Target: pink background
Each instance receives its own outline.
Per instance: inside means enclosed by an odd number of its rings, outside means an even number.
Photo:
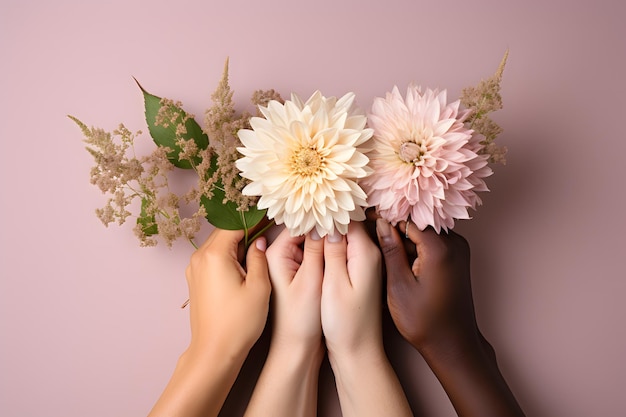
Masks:
[[[105,199],[87,180],[92,158],[84,151],[79,130],[65,115],[71,113],[88,123],[112,130],[121,121],[133,130],[144,129],[142,99],[131,75],[156,94],[178,99],[201,119],[228,55],[231,61],[231,84],[241,106],[255,88],[275,88],[287,96],[292,90],[306,97],[317,88],[329,96],[354,91],[362,108],[396,84],[403,90],[411,80],[424,86],[448,88],[450,97],[492,73],[507,47],[511,53],[503,84],[504,109],[495,115],[505,130],[500,142],[509,148],[508,166],[496,166],[484,203],[472,221],[461,222],[456,230],[469,238],[473,253],[473,279],[479,324],[498,352],[502,370],[528,416],[626,416],[626,344],[624,175],[626,72],[624,6],[619,0],[506,2],[490,0],[445,2],[321,0],[300,5],[287,0],[201,2],[185,1],[3,1],[0,5],[0,137],[4,147],[0,153],[0,416],[145,416],[162,390],[188,338],[187,312],[178,308],[187,295],[184,272],[192,247],[187,244],[140,249],[129,226],[104,228],[93,213]],[[454,416],[443,391],[416,354],[388,327],[387,346],[417,416]],[[250,359],[223,415],[238,415],[263,360],[264,338]],[[339,416],[331,373],[323,369],[319,415]]]

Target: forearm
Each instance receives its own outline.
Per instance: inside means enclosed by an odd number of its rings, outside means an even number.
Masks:
[[[270,415],[276,417],[313,417],[317,415],[317,401],[319,372],[324,353],[321,343],[319,347],[313,351],[309,349],[290,349],[271,346],[264,366],[245,414],[245,417],[264,417]]]
[[[516,417],[525,416],[507,384],[498,367],[493,349],[481,336],[476,341],[462,348],[428,348],[421,349],[420,352],[442,385],[447,394],[459,417]]]
[[[206,417],[217,416],[242,366],[247,354],[245,349],[238,351],[229,351],[227,346],[203,350],[191,348],[184,352],[179,359],[172,376],[161,396],[151,411],[148,417],[170,417],[179,416],[190,417],[199,416]]]
[[[370,352],[339,357],[329,353],[329,358],[335,377],[343,417],[361,417],[386,415],[400,417],[413,415],[403,390],[397,377],[382,348]]]

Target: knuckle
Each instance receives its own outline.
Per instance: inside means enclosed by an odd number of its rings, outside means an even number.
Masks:
[[[394,244],[390,244],[386,245],[382,245],[381,248],[382,254],[383,254],[385,258],[391,258],[395,257],[400,254],[401,249],[398,245]]]
[[[212,265],[214,262],[219,261],[219,257],[212,251],[208,248],[204,249],[197,250],[191,255],[190,262],[189,266],[190,266],[192,270],[195,269],[203,268],[204,265]]]
[[[304,248],[304,252],[309,255],[312,256],[320,256],[324,254],[324,249],[325,251],[323,244],[317,244],[317,242],[314,244],[305,244]]]
[[[469,253],[469,244],[465,238],[455,233],[451,232],[449,234],[440,236],[431,246],[429,251],[429,255],[434,262],[450,262],[465,256]]]

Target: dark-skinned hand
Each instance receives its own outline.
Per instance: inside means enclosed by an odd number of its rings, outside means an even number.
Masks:
[[[437,234],[431,227],[421,232],[414,223],[399,222],[397,229],[384,220],[377,219],[376,230],[386,266],[387,284],[387,301],[392,319],[401,335],[418,350],[442,385],[460,417],[518,417],[524,414],[508,386],[498,367],[494,350],[481,333],[476,322],[470,279],[470,252],[467,240],[452,231]],[[404,231],[405,236],[401,236],[399,229]]]
[[[476,324],[471,288],[469,266],[470,256],[468,243],[464,238],[453,232],[438,234],[431,228],[421,232],[413,223],[409,223],[408,238],[400,235],[399,231],[380,218],[377,222],[377,232],[381,249],[385,259],[387,279],[387,301],[392,318],[401,335],[417,349],[440,348],[444,346],[470,340],[479,334]],[[406,230],[406,222],[402,222],[397,226],[402,230]],[[406,249],[407,241],[409,245],[413,244],[414,250]],[[415,248],[418,256],[414,258]]]

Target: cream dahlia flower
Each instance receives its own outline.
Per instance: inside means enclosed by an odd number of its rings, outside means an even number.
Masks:
[[[404,99],[396,87],[383,98],[375,98],[369,118],[369,126],[374,129],[372,150],[369,154],[370,166],[374,172],[361,183],[368,196],[369,204],[376,207],[379,215],[394,225],[409,218],[422,230],[431,225],[438,233],[453,227],[455,219],[469,219],[468,207],[474,208],[482,202],[476,192],[489,191],[483,179],[493,173],[487,164],[488,156],[478,154],[481,148],[480,137],[464,125],[468,110],[459,110],[459,100],[446,105],[446,91],[426,89],[423,93],[420,88],[411,84]]]
[[[259,108],[264,117],[254,117],[250,119],[251,129],[241,129],[238,134],[243,146],[237,149],[243,156],[236,164],[242,176],[252,181],[242,191],[244,195],[260,196],[257,206],[261,209],[268,209],[267,216],[278,224],[284,223],[293,236],[306,234],[315,228],[321,237],[336,232],[346,234],[350,220],[365,220],[364,208],[367,204],[365,193],[356,181],[365,177],[372,171],[367,167],[368,159],[362,146],[374,134],[371,129],[365,128],[367,118],[354,107],[354,93],[349,93],[339,99],[334,97],[326,98],[318,90],[305,103],[295,94],[283,104],[274,100]]]

